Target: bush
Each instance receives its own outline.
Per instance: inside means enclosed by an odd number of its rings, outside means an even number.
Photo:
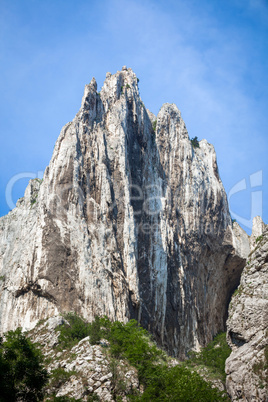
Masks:
[[[0,401],[3,402],[7,401],[8,402],[20,400],[23,401],[41,401],[44,395],[43,389],[48,380],[48,374],[43,365],[43,357],[40,351],[22,332],[20,328],[19,328],[14,331],[10,331],[5,334],[5,341],[0,337]]]
[[[128,395],[129,399],[133,401],[152,401],[156,400],[165,401],[222,401],[229,400],[221,392],[213,388],[196,373],[191,371],[182,365],[170,368],[167,363],[167,358],[164,352],[157,348],[148,332],[144,329],[134,320],[130,320],[126,325],[119,322],[110,323],[106,318],[106,323],[102,321],[104,337],[110,341],[110,351],[112,356],[116,359],[126,358],[132,366],[136,367],[138,371],[139,380],[145,387],[143,395]],[[219,343],[219,338],[215,338],[215,342]],[[114,367],[117,361],[112,360]],[[115,376],[118,374],[115,369]]]
[[[198,374],[189,370],[181,365],[170,368],[166,367],[156,371],[150,382],[146,388],[143,394],[140,398],[141,401],[153,401],[157,400],[162,401],[172,401],[176,402],[199,401],[199,402],[206,401],[228,401],[229,399],[222,394],[218,389],[212,388],[210,384],[202,379]]]
[[[126,324],[117,321],[112,323],[107,317],[95,317],[95,320],[90,324],[86,324],[83,320],[72,313],[72,324],[63,331],[65,335],[63,339],[77,339],[78,334],[83,337],[89,334],[91,343],[98,343],[101,338],[108,339],[110,346],[110,368],[113,375],[111,381],[113,385],[114,393],[114,397],[118,399],[121,394],[125,392],[126,386],[120,370],[120,365],[118,360],[127,359],[129,363],[137,369],[140,383],[144,385],[144,393],[138,395],[133,393],[128,395],[129,400],[134,401],[152,401],[156,400],[163,401],[225,401],[229,399],[217,389],[211,387],[210,383],[206,382],[199,374],[189,369],[183,364],[179,364],[174,367],[169,367],[167,355],[155,345],[149,333],[138,324],[135,320],[131,320]],[[229,356],[230,350],[225,339],[225,334],[221,334],[214,339],[214,341],[205,348],[198,354],[193,354],[191,362],[194,364],[204,364],[210,367],[219,375],[225,375],[224,370],[225,359]],[[75,328],[80,329],[75,331],[72,326],[75,322]],[[60,378],[60,374],[69,375],[71,373],[58,373]],[[70,315],[65,316],[70,323]],[[72,336],[66,335],[66,331],[73,335]],[[90,395],[90,399],[96,396]]]
[[[99,343],[101,339],[103,334],[101,329],[101,325],[102,321],[99,317],[100,316],[96,316],[94,321],[91,323],[90,328],[90,342],[93,346],[94,345]]]
[[[72,347],[73,345],[81,340],[90,334],[90,324],[86,322],[80,317],[75,313],[71,312],[64,315],[64,317],[68,322],[70,324],[64,324],[57,327],[56,330],[60,332],[59,338],[60,346],[64,348],[68,347]]]
[[[260,242],[263,238],[263,235],[261,235],[256,238],[256,243]]]
[[[110,330],[107,334],[107,337],[110,343],[110,349],[112,356],[118,359],[125,358],[129,361],[129,363],[138,369],[139,379],[143,381],[146,385],[147,381],[147,378],[155,366],[155,363],[160,361],[161,359],[165,359],[164,353],[159,349],[156,346],[151,340],[149,333],[144,329],[134,320],[130,320],[127,324],[123,324],[117,321],[111,324]]]
[[[222,379],[226,379],[225,366],[225,362],[231,353],[231,349],[228,344],[226,340],[226,333],[221,333],[216,336],[212,342],[211,342],[204,348],[198,353],[191,353],[191,362],[197,364],[204,365],[209,368],[213,369],[213,372],[218,374]]]
[[[191,143],[194,149],[195,148],[199,148],[199,143],[198,138],[196,135],[195,137],[191,139]]]

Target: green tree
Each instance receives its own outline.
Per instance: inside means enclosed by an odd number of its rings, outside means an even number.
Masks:
[[[195,148],[199,148],[199,143],[198,138],[196,135],[195,137],[191,139],[191,143],[194,149]]]
[[[0,337],[0,401],[3,402],[24,401],[35,402],[43,399],[44,394],[43,389],[48,380],[48,374],[43,365],[43,357],[41,352],[22,332],[20,328],[19,328],[14,331],[10,331],[5,334],[5,341]]]

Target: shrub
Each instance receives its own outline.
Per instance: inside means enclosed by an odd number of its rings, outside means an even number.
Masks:
[[[59,338],[60,346],[64,348],[68,347],[72,347],[73,345],[87,336],[90,335],[90,324],[86,322],[80,317],[75,313],[71,312],[64,315],[64,318],[69,322],[65,324],[61,325],[56,328],[60,333]]]
[[[152,124],[153,131],[155,132],[156,130],[157,121],[155,120]]]
[[[68,381],[71,376],[76,374],[76,371],[66,371],[64,368],[60,367],[59,368],[53,369],[50,376],[51,377],[50,382],[50,386],[54,388],[58,388],[64,383]]]
[[[195,148],[199,148],[199,143],[198,138],[196,135],[195,137],[191,139],[191,143],[194,149]]]
[[[118,360],[111,358],[109,364],[109,371],[112,373],[111,382],[114,397],[116,398],[117,394],[124,393],[126,390],[126,385],[124,375],[122,374],[120,365],[118,364]]]
[[[126,358],[130,364],[137,368],[138,372],[139,380],[145,387],[143,395],[129,395],[130,400],[137,401],[151,401],[155,400],[168,401],[191,401],[195,400],[202,401],[221,401],[228,400],[223,394],[216,389],[213,389],[210,384],[203,380],[197,373],[193,373],[181,364],[172,368],[168,367],[167,358],[164,352],[157,348],[148,332],[139,325],[134,319],[125,324],[118,322],[111,323],[106,330],[106,336],[110,343],[110,351],[113,357],[117,359]],[[215,338],[215,342],[220,342],[222,338]],[[208,361],[211,363],[212,358]],[[222,361],[220,366],[222,369]]]
[[[110,343],[110,349],[112,356],[118,359],[127,358],[131,365],[135,366],[138,370],[139,378],[146,382],[147,377],[155,363],[159,361],[162,357],[163,360],[165,357],[164,353],[159,349],[156,346],[151,340],[149,333],[144,329],[134,320],[130,320],[127,324],[123,324],[117,321],[111,324],[110,331],[107,333],[107,337]]]
[[[82,319],[78,320],[77,315],[73,320],[80,323],[77,327],[86,326],[86,333],[90,335],[90,341],[95,344],[102,338],[108,339],[110,346],[110,367],[112,374],[112,381],[114,392],[114,397],[118,400],[120,394],[124,393],[127,388],[119,368],[120,364],[118,360],[127,359],[129,363],[137,369],[140,383],[144,385],[144,394],[132,394],[127,395],[130,401],[152,401],[156,400],[167,401],[224,401],[228,400],[224,394],[214,388],[197,373],[190,370],[183,364],[179,364],[174,367],[169,367],[166,354],[155,345],[149,333],[138,324],[135,320],[130,320],[126,325],[118,321],[111,323],[107,317],[95,317],[95,320],[90,324],[86,324]],[[221,334],[214,339],[214,341],[201,351],[200,354],[194,354],[191,361],[195,364],[202,362],[223,376],[225,359],[229,356],[230,350],[225,339],[225,334]],[[94,400],[95,396],[90,395],[88,400]],[[66,318],[70,321],[67,314]]]
[[[94,345],[99,343],[101,339],[103,334],[101,330],[101,319],[98,317],[100,316],[96,316],[94,321],[91,323],[89,333],[90,331],[90,342],[93,346]]]
[[[231,349],[228,344],[226,340],[226,332],[217,335],[212,342],[211,342],[198,353],[190,353],[192,363],[203,365],[212,369],[213,369],[213,372],[218,374],[222,379],[226,379],[225,368],[225,362],[231,353]]]
[[[256,238],[256,243],[260,242],[263,238],[263,235],[261,235]]]
[[[177,366],[170,368],[165,367],[155,373],[140,399],[142,401],[153,401],[157,400],[162,401],[172,401],[176,402],[199,401],[199,402],[206,401],[227,401],[230,399],[225,396],[217,388],[212,388],[210,384],[205,381],[196,373],[189,370],[181,365],[177,365]]]
[[[42,399],[44,395],[43,389],[48,380],[48,374],[43,365],[43,357],[40,351],[22,332],[20,328],[19,328],[14,331],[10,331],[5,334],[5,341],[0,337],[0,399],[2,402],[6,401],[8,402],[20,400],[27,401],[38,401]]]

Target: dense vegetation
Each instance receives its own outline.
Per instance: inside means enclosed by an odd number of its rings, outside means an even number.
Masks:
[[[186,363],[190,367],[194,367],[196,366],[201,367],[205,367],[215,376],[225,381],[226,376],[225,371],[225,363],[226,359],[230,356],[231,350],[226,341],[226,333],[221,333],[216,336],[213,341],[209,343],[206,347],[201,349],[202,350],[198,353],[191,352],[191,359]]]
[[[195,371],[182,364],[171,367],[170,360],[167,355],[154,344],[149,333],[133,320],[125,324],[118,322],[111,323],[107,318],[101,318],[97,317],[91,324],[88,324],[78,317],[73,314],[66,317],[70,323],[70,317],[72,317],[72,326],[65,325],[58,328],[61,333],[60,338],[66,347],[69,340],[71,346],[74,339],[78,340],[83,338],[85,333],[90,336],[91,343],[99,343],[103,337],[108,340],[110,345],[109,351],[112,364],[117,365],[115,360],[127,359],[129,363],[137,369],[140,382],[144,385],[144,393],[141,395],[128,395],[129,400],[136,401],[220,401],[229,400],[225,395],[214,388],[207,382]],[[211,367],[223,376],[225,359],[229,352],[228,347],[224,341],[224,333],[216,338],[207,348],[204,348],[200,354],[193,354],[192,359],[188,362],[194,366],[201,364]],[[119,385],[115,383],[115,388]],[[213,347],[217,345],[216,349]]]
[[[48,378],[48,374],[44,367],[42,353],[22,332],[19,328],[14,331],[10,331],[5,334],[5,341],[0,337],[0,402],[25,401],[32,402],[42,400],[44,395],[43,390]]]
[[[65,314],[66,323],[56,328],[59,332],[59,348],[68,350],[88,335],[91,344],[98,343],[105,347],[110,366],[114,396],[114,400],[121,400],[119,395],[125,390],[124,377],[120,374],[119,361],[125,360],[137,369],[139,380],[145,389],[142,395],[133,390],[128,396],[129,401],[228,401],[227,397],[202,378],[197,371],[201,367],[205,367],[211,370],[217,378],[224,378],[224,363],[230,352],[225,339],[225,334],[220,334],[205,348],[199,353],[193,353],[187,362],[171,365],[171,359],[161,349],[157,348],[149,333],[134,320],[124,324],[117,321],[113,323],[105,317],[104,318],[96,317],[92,323],[88,323],[74,313]],[[5,336],[5,341],[0,338],[0,402],[15,401],[39,401],[44,399],[44,387],[47,383],[49,376],[45,369],[41,352],[21,331],[21,328],[14,331],[9,331]],[[69,379],[75,372],[67,372],[60,367],[51,371],[49,387],[56,388]],[[75,398],[50,396],[47,400],[54,401],[75,401]],[[95,394],[89,394],[88,400],[99,400]],[[109,346],[105,343],[103,339],[108,340]]]
[[[90,331],[92,324],[90,324],[74,313],[71,312],[64,315],[65,319],[68,321],[69,325],[65,324],[58,327],[57,330],[61,332],[58,339],[61,347],[63,348],[67,347],[71,347],[79,341],[84,338],[90,335]]]

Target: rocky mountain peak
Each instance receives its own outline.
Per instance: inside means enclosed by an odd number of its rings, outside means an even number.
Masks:
[[[214,147],[205,140],[199,141],[199,147],[193,148],[184,122],[176,105],[164,103],[157,117],[147,111],[140,98],[137,77],[130,68],[125,67],[114,75],[107,73],[102,89],[98,94],[95,78],[86,86],[81,107],[74,120],[64,126],[56,143],[51,161],[45,172],[42,183],[30,182],[24,198],[9,215],[0,219],[0,273],[3,277],[0,301],[0,326],[2,332],[15,327],[32,328],[38,320],[66,311],[75,311],[91,321],[97,313],[125,322],[133,317],[152,332],[158,343],[177,356],[185,356],[188,350],[204,345],[218,332],[224,329],[230,295],[237,286],[247,255],[248,236],[243,231],[232,228],[226,195],[219,175]]]

